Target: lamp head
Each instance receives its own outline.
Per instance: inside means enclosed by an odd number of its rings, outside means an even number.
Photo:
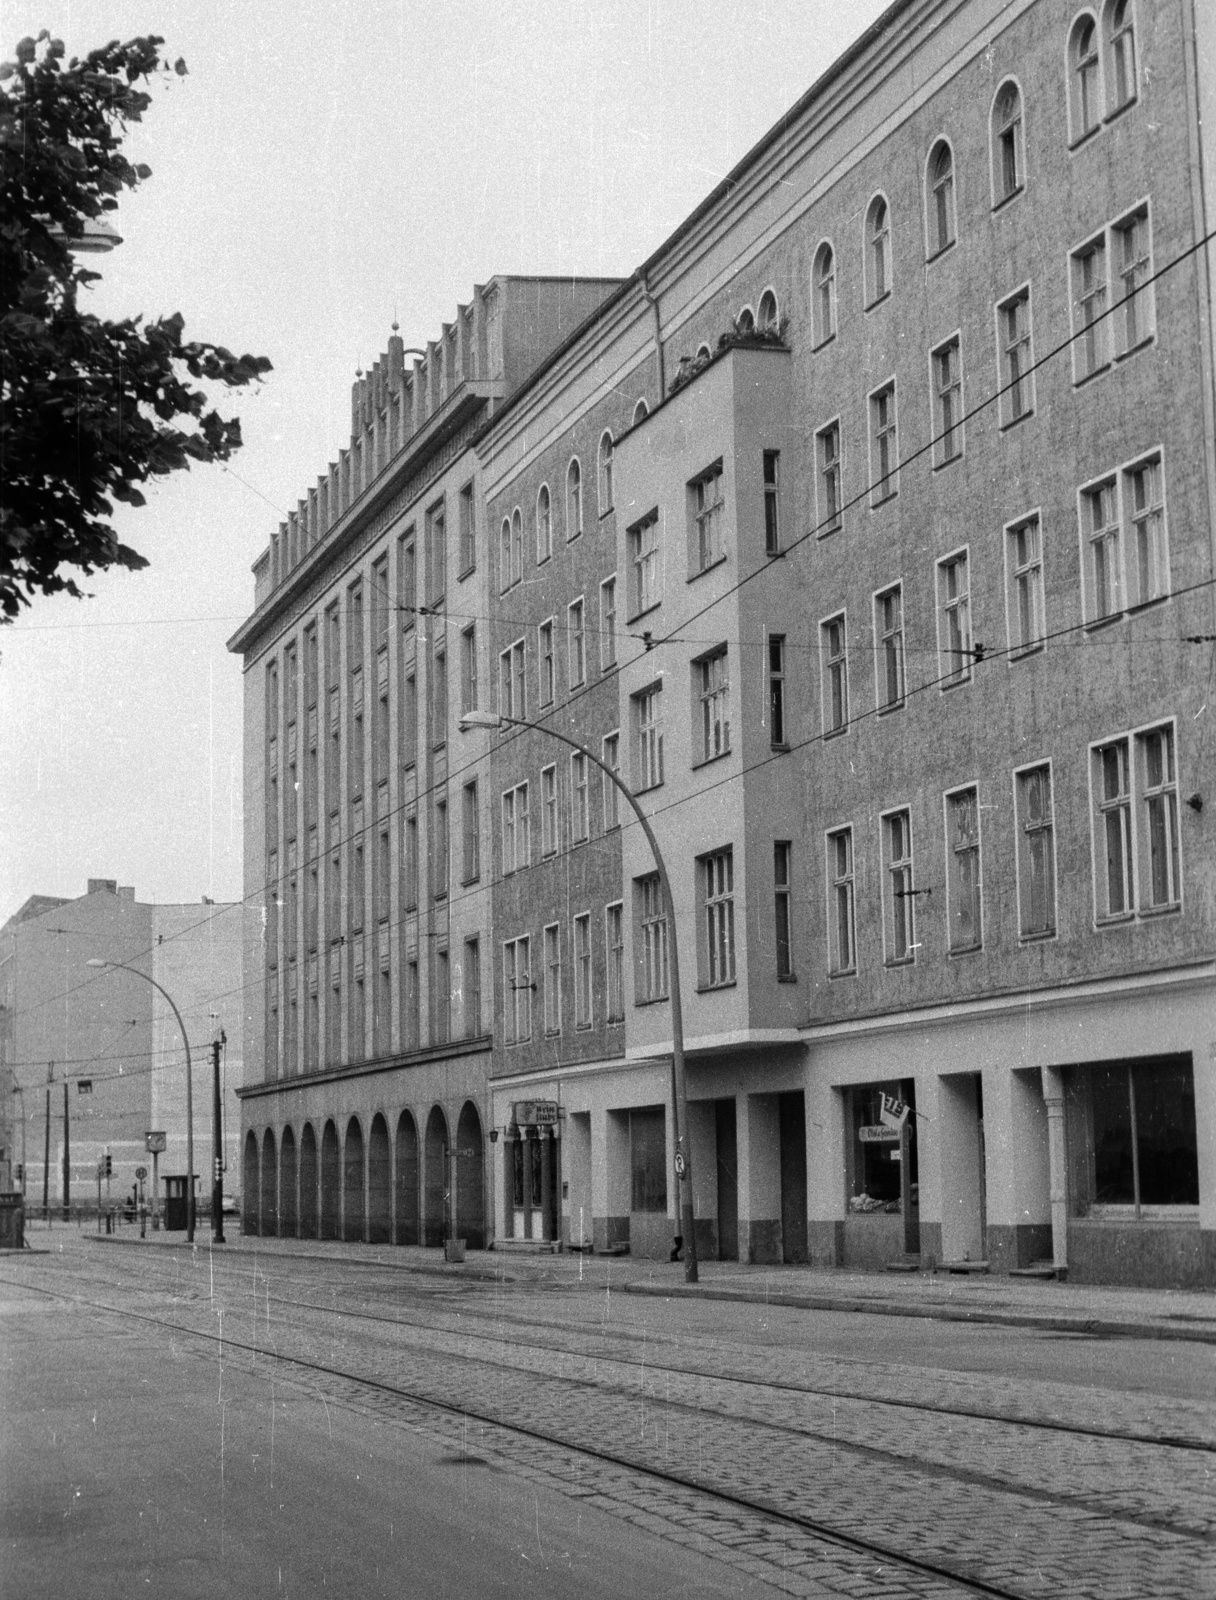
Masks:
[[[111,964],[100,958],[89,958],[85,964],[91,967],[98,968],[102,968]]]
[[[463,714],[459,722],[459,728],[463,731],[473,728],[498,729],[503,725],[503,719],[495,712],[485,710],[473,709]]]

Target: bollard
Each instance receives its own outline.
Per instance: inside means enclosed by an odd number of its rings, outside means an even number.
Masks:
[[[105,1220],[105,1231],[108,1236],[113,1232],[113,1216],[112,1212],[107,1212]]]
[[[146,1238],[146,1210],[140,1207],[140,1239]]]

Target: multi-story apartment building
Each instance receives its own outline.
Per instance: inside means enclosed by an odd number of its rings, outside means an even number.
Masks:
[[[477,939],[481,1043],[459,1088],[492,1131],[490,1149],[456,1138],[488,1182],[477,1218],[497,1235],[666,1254],[676,1227],[668,921],[645,836],[571,738],[623,775],[651,820],[672,881],[680,950],[697,1248],[712,1257],[866,1265],[912,1256],[1022,1270],[1045,1258],[1083,1278],[1216,1282],[1216,937],[1207,724],[1216,600],[1216,471],[1209,261],[1215,20],[1188,0],[1118,0],[1077,10],[1050,0],[909,0],[891,7],[628,281],[588,292],[585,318],[472,426],[467,475],[486,542],[474,627],[488,643],[459,703],[537,725],[449,734],[479,826],[474,921],[417,980],[441,1008],[462,989],[453,954]],[[458,1108],[435,1093],[445,1119],[432,1150],[392,1168],[416,1211]],[[282,1128],[262,1115],[247,1137],[272,1150]],[[268,953],[272,994],[290,993]]]
[[[102,1203],[129,1198],[144,1168],[143,1194],[151,1199],[154,1164],[146,1148],[147,1132],[164,1132],[165,1144],[156,1164],[159,1179],[185,1179],[188,1165],[186,1057],[177,1019],[152,980],[172,996],[187,1032],[192,1066],[196,1192],[199,1209],[209,1206],[213,1154],[212,1043],[221,1039],[223,1151],[229,1193],[236,1175],[241,1110],[234,1091],[244,1078],[241,918],[239,905],[221,903],[159,905],[136,901],[134,889],[111,879],[89,879],[86,895],[75,898],[33,896],[0,927],[0,1085],[4,1094],[3,1179],[24,1190],[28,1207],[95,1206],[98,1162],[110,1157],[110,1178],[102,1184]],[[90,970],[88,962],[118,962],[136,970]]]

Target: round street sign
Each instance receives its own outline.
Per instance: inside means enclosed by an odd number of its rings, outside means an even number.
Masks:
[[[674,1161],[676,1175],[681,1178],[685,1175],[687,1164],[683,1150],[677,1150]]]
[[[147,1167],[140,1166],[135,1169],[135,1177],[139,1180],[144,1180],[147,1176]]]

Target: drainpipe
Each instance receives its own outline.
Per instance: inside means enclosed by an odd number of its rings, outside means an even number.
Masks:
[[[1062,1280],[1067,1277],[1068,1264],[1067,1233],[1068,1226],[1064,1091],[1061,1068],[1044,1066],[1042,1071],[1042,1088],[1048,1116],[1049,1164],[1049,1182],[1053,1243],[1053,1259],[1057,1277]]]
[[[658,373],[658,399],[661,404],[666,393],[665,377],[664,350],[662,338],[660,313],[657,297],[652,294],[649,287],[644,271],[639,278],[642,294],[650,306],[654,316],[654,336]]]

